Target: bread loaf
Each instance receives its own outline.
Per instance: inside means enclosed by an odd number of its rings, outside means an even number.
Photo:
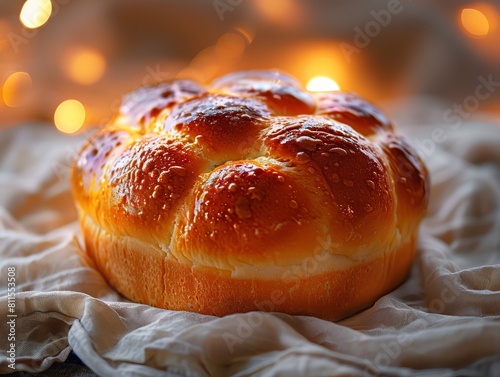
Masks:
[[[206,88],[190,81],[179,80],[141,88],[123,98],[119,112],[110,123],[91,137],[78,154],[73,167],[71,181],[87,253],[111,285],[131,300],[167,309],[190,311],[219,316],[256,310],[265,310],[337,320],[370,306],[379,298],[402,283],[408,274],[414,255],[419,223],[425,214],[429,191],[429,180],[426,168],[414,149],[394,129],[387,117],[374,106],[354,94],[339,91],[309,93],[287,75],[251,71],[226,75]]]

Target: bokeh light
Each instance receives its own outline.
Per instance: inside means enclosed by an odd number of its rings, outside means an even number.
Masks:
[[[45,24],[50,17],[52,12],[52,4],[50,0],[27,0],[23,6],[20,13],[20,20],[23,25],[28,28],[32,29],[37,28]]]
[[[283,52],[283,66],[285,71],[290,73],[301,82],[306,83],[312,78],[319,76],[323,76],[335,79],[339,86],[345,87],[349,86],[350,73],[345,64],[345,59],[339,49],[337,44],[331,42],[319,41],[315,43],[303,43],[297,44],[292,48]]]
[[[221,66],[218,60],[215,46],[209,46],[198,53],[187,68],[183,70],[179,73],[179,77],[188,78],[196,80],[200,82],[205,83],[211,81],[217,74],[220,70]]]
[[[5,104],[10,107],[16,107],[20,106],[24,103],[27,98],[32,87],[32,80],[29,74],[25,72],[15,72],[8,77],[5,82],[2,89],[2,97]]]
[[[307,84],[307,90],[314,92],[337,91],[341,89],[340,88],[338,84],[332,79],[328,77],[324,76],[317,76],[312,78],[311,78]]]
[[[244,26],[240,26],[235,28],[234,27],[235,33],[236,32],[242,35],[245,40],[246,44],[247,45],[251,44],[255,36],[255,31],[251,28],[247,26],[243,27]]]
[[[106,69],[106,61],[102,54],[95,50],[88,48],[75,48],[67,53],[63,62],[63,69],[67,76],[79,84],[88,85],[93,84],[100,80],[104,74]]]
[[[227,60],[232,61],[236,59],[241,56],[245,49],[245,42],[244,38],[241,34],[237,33],[230,32],[222,35],[219,39],[215,47],[217,55],[221,61]]]
[[[61,103],[57,108],[54,114],[54,121],[56,128],[62,132],[71,134],[77,132],[83,125],[85,120],[86,114],[85,108],[82,103],[78,101],[73,99],[69,99]]]
[[[484,13],[477,9],[471,8],[465,8],[461,10],[461,15],[460,17],[462,25],[466,31],[475,36],[483,37],[487,35],[490,29],[490,25],[488,19]]]

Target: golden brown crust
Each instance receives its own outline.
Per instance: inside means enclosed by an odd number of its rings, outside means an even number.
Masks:
[[[411,265],[419,223],[426,211],[429,188],[428,172],[415,152],[400,135],[395,135],[390,121],[374,106],[350,93],[334,92],[311,95],[288,76],[251,72],[221,78],[207,90],[189,81],[177,81],[140,89],[124,98],[120,112],[112,123],[98,132],[84,145],[73,167],[72,185],[88,253],[111,284],[130,299],[160,307],[219,315],[252,310],[273,310],[296,314],[307,314],[335,320],[368,306],[404,279]],[[272,303],[272,308],[259,307],[262,302]]]
[[[152,130],[153,120],[158,117],[161,113],[168,113],[173,106],[187,99],[205,92],[205,89],[196,83],[188,80],[178,80],[170,83],[162,82],[155,86],[144,86],[125,96],[122,101],[119,112],[126,120],[128,126],[142,130]]]
[[[189,260],[198,260],[201,253],[206,265],[213,266],[228,270],[239,265],[250,265],[264,267],[269,264],[296,263],[305,256],[300,251],[309,249],[311,245],[317,243],[318,238],[325,238],[323,223],[327,213],[305,187],[301,185],[297,175],[288,174],[280,165],[267,162],[263,160],[237,161],[220,166],[212,171],[205,182],[196,187],[193,195],[186,203],[186,215],[179,216],[174,239],[179,240],[172,247],[176,255],[182,255]]]
[[[388,171],[384,165],[382,153],[368,140],[350,128],[321,117],[312,117],[302,118],[297,117],[280,119],[270,130],[264,140],[271,156],[289,161],[294,165],[296,170],[310,172],[308,180],[315,181],[320,177],[326,181],[330,195],[325,200],[325,205],[336,213],[331,217],[329,227],[336,230],[330,233],[337,243],[360,246],[374,244],[386,244],[392,236],[395,223],[394,214],[394,199]],[[384,222],[385,228],[379,226]]]
[[[293,83],[285,83],[278,80],[272,80],[247,77],[241,77],[230,81],[223,85],[215,85],[214,89],[224,92],[257,99],[265,103],[273,113],[275,115],[285,115],[290,116],[304,114],[313,114],[316,107],[315,99],[308,93],[300,89]]]
[[[269,111],[263,104],[253,99],[219,94],[207,93],[187,100],[177,105],[165,122],[164,130],[168,133],[194,141],[203,149],[203,154],[217,164],[242,158],[246,158],[251,148],[255,143],[261,130],[265,127]]]
[[[392,125],[387,116],[370,103],[352,93],[340,92],[328,92],[326,93],[319,93],[315,94],[315,99],[317,103],[317,114],[323,115],[351,126],[354,130],[365,136],[368,136],[381,131],[394,132]]]
[[[148,244],[126,237],[110,234],[99,228],[86,214],[80,217],[87,252],[96,263],[99,269],[112,285],[133,301],[144,303],[157,307],[198,312],[204,314],[222,316],[235,313],[259,310],[283,312],[296,315],[309,315],[335,321],[361,310],[372,304],[375,299],[390,291],[403,282],[411,265],[415,250],[415,238],[408,239],[388,255],[380,254],[375,259],[357,262],[349,268],[321,273],[317,273],[320,265],[336,257],[332,255],[311,254],[307,259],[282,269],[280,275],[273,279],[259,278],[234,278],[225,270],[200,266],[190,266],[165,257],[164,252]]]

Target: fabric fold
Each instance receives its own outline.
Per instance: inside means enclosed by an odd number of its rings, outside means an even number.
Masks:
[[[410,276],[399,288],[381,298],[372,307],[336,323],[311,317],[259,312],[232,315],[221,318],[193,313],[164,310],[130,302],[110,287],[81,250],[76,214],[69,189],[70,160],[85,137],[67,138],[46,125],[25,125],[1,132],[0,144],[0,315],[4,323],[9,313],[7,271],[15,270],[15,342],[17,371],[41,372],[56,362],[63,362],[72,350],[91,369],[100,376],[132,375],[141,376],[425,376],[500,375],[500,125],[469,122],[450,134],[446,142],[434,144],[432,153],[422,151],[431,173],[432,185],[429,212],[421,227],[417,254]],[[439,124],[402,129],[417,146],[427,140]],[[0,354],[0,373],[14,372],[5,351]],[[10,342],[2,334],[0,349],[9,350]]]

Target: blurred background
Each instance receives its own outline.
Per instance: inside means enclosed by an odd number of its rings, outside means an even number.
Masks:
[[[0,8],[0,129],[32,121],[50,122],[64,132],[71,133],[106,123],[117,108],[122,95],[138,86],[181,77],[208,83],[221,74],[240,69],[277,69],[292,75],[311,90],[339,89],[357,92],[375,103],[384,104],[402,98],[426,98],[432,102],[441,103],[463,117],[477,112],[500,113],[500,3],[453,0],[357,0],[140,0],[1,0]]]

